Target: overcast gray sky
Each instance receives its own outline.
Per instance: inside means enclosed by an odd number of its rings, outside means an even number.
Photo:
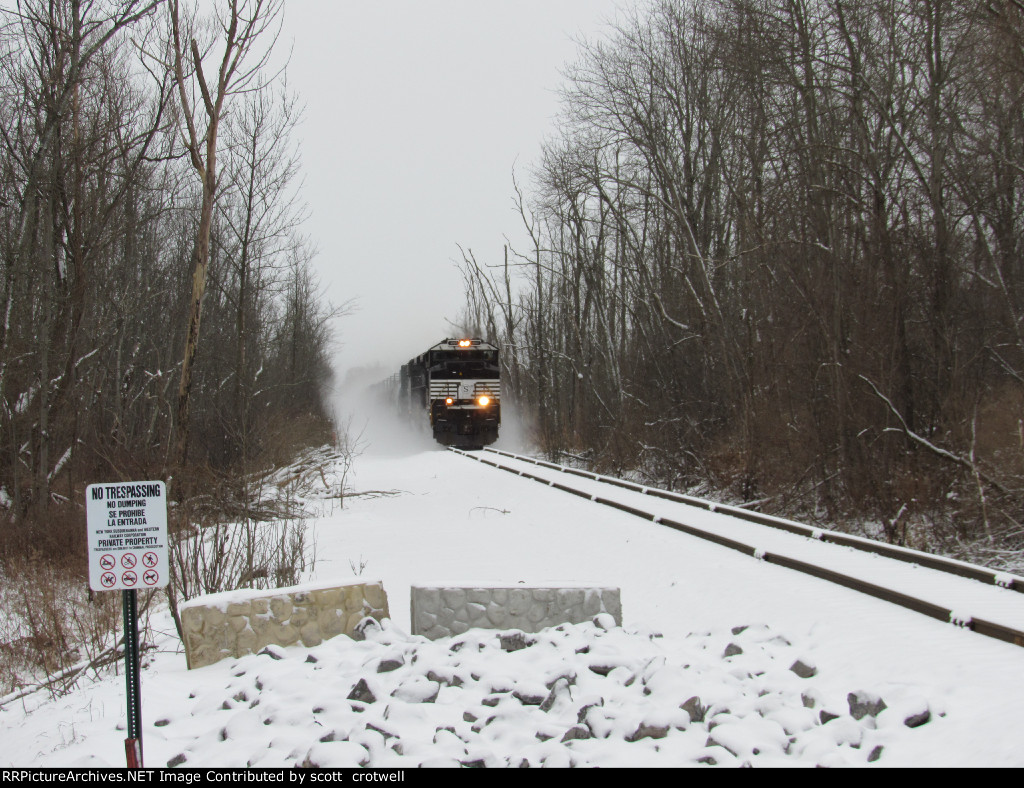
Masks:
[[[523,182],[539,156],[542,140],[553,133],[562,67],[576,58],[576,39],[600,36],[619,9],[637,4],[634,0],[287,0],[281,46],[294,45],[288,75],[307,107],[299,132],[305,175],[304,197],[313,212],[307,229],[320,250],[317,267],[331,302],[358,299],[358,311],[338,322],[338,368],[342,378],[348,368],[381,361],[389,370],[452,333],[446,319],[456,320],[461,312],[462,294],[458,244],[472,249],[481,262],[500,262],[505,234],[517,244],[524,238],[513,205],[512,169]]]

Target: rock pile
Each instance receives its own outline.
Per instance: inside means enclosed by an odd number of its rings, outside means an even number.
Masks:
[[[884,760],[884,750],[908,730],[934,719],[926,701],[907,689],[887,687],[885,700],[869,690],[850,688],[844,696],[822,692],[816,685],[821,673],[796,646],[764,625],[701,633],[671,643],[654,632],[631,632],[615,626],[609,615],[584,624],[564,625],[534,633],[471,630],[459,636],[432,641],[373,623],[362,628],[363,641],[340,637],[310,649],[273,647],[235,661],[233,682],[217,700],[196,693],[190,718],[162,720],[161,735],[181,738],[181,749],[168,765],[210,765],[217,741],[224,761],[241,766],[399,767],[438,766],[532,767],[536,766],[851,765]],[[218,728],[203,735],[195,726],[210,719],[211,703],[220,703]]]

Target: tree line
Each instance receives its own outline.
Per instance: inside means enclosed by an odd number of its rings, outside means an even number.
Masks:
[[[294,132],[301,110],[271,55],[280,28],[283,0],[218,0],[207,17],[178,0],[20,0],[3,5],[0,32],[0,512],[5,538],[48,533],[55,508],[79,499],[85,484],[112,479],[167,478],[182,496],[200,469],[238,472],[298,439],[320,440],[330,431],[320,392],[329,375],[327,322],[332,308],[323,299],[311,266],[316,251],[302,230],[307,211],[299,196],[299,158]]]
[[[871,520],[888,540],[955,552],[973,544],[989,561],[1019,561],[1024,527],[1024,5],[1014,0],[658,0],[643,6],[599,41],[582,42],[578,61],[567,68],[559,128],[516,200],[531,244],[488,262],[464,252],[468,324],[503,345],[506,381],[548,453],[576,455],[602,467],[636,470],[669,486],[712,488],[766,510],[823,518]]]

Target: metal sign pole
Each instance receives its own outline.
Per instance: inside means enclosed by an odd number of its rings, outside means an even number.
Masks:
[[[89,581],[91,589],[97,591],[122,591],[124,624],[124,652],[127,698],[127,737],[125,747],[128,768],[141,768],[143,764],[142,740],[139,635],[137,611],[137,588],[153,589],[167,587],[169,575],[166,486],[162,481],[94,483],[86,488],[86,507],[89,553]]]
[[[142,752],[141,699],[139,668],[139,652],[137,606],[137,594],[135,589],[126,589],[122,591],[123,597],[126,690],[127,694],[127,729],[128,737],[125,741],[127,768],[141,768],[143,764]]]

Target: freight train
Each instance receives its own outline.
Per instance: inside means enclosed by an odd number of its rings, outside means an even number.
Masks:
[[[478,338],[470,339],[446,339],[402,365],[400,373],[391,380],[399,406],[413,421],[427,418],[435,440],[444,445],[467,449],[479,449],[497,440],[500,423],[501,398],[499,348]]]

